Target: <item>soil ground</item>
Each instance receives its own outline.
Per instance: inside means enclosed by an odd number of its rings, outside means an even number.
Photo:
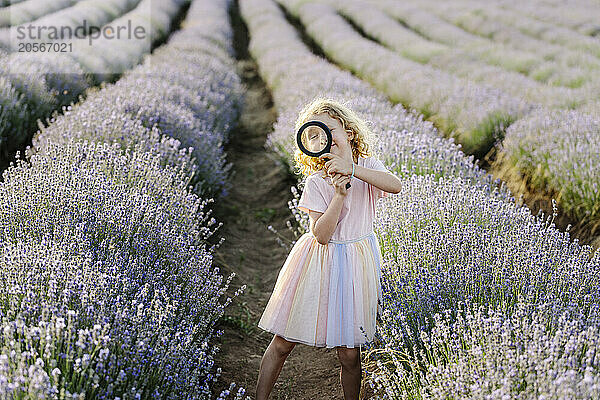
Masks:
[[[279,244],[275,234],[266,228],[271,224],[289,244],[293,239],[293,234],[286,226],[286,221],[294,221],[287,204],[292,197],[290,188],[295,182],[290,173],[279,167],[275,160],[275,155],[263,147],[277,117],[270,93],[259,75],[257,65],[248,53],[246,29],[234,5],[231,10],[231,17],[235,30],[234,40],[238,61],[238,72],[248,88],[246,104],[240,119],[240,126],[234,131],[226,148],[228,161],[233,163],[232,188],[227,198],[215,205],[214,217],[224,225],[215,234],[226,239],[216,251],[214,262],[226,278],[233,271],[236,275],[228,288],[229,298],[241,285],[248,285],[243,294],[233,298],[217,328],[225,332],[215,341],[220,347],[214,365],[222,367],[222,374],[213,390],[215,397],[231,383],[244,387],[248,396],[254,399],[260,363],[265,350],[273,338],[273,334],[262,330],[257,325],[272,292],[279,272],[288,254],[288,250]],[[340,379],[340,366],[335,349],[318,348],[298,343],[288,357],[270,396],[271,400],[344,399]],[[373,395],[363,378],[363,399]]]

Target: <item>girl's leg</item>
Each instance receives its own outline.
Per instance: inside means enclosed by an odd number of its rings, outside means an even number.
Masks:
[[[273,339],[267,348],[262,358],[259,371],[259,375],[256,390],[256,400],[267,400],[276,381],[282,369],[284,363],[287,357],[295,346],[296,343],[288,341],[278,335],[274,335]]]
[[[340,378],[344,394],[344,400],[359,400],[359,395],[360,391],[362,374],[360,358],[360,348],[355,348],[337,347],[337,353],[341,365]]]

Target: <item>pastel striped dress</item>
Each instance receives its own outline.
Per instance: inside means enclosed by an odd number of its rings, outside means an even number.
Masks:
[[[344,201],[337,226],[328,245],[319,244],[311,232],[307,232],[296,241],[279,273],[274,289],[258,324],[261,329],[278,335],[289,341],[327,348],[342,346],[353,348],[372,341],[375,331],[377,313],[381,314],[381,254],[379,244],[373,230],[376,201],[380,198],[387,197],[389,193],[354,177]],[[325,212],[334,195],[335,189],[328,177],[324,179],[320,170],[306,178],[305,186],[297,208],[307,213],[311,210]],[[383,163],[374,157],[359,157],[357,164],[372,169],[387,171]]]

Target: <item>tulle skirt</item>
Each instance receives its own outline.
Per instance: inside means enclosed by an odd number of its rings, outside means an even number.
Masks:
[[[381,254],[375,233],[370,233],[352,240],[340,241],[331,241],[326,245],[321,245],[311,233],[305,233],[295,243],[279,273],[274,289],[258,324],[261,329],[278,335],[289,341],[320,347],[332,348],[338,346],[353,348],[372,341],[375,331],[377,313],[381,313]]]

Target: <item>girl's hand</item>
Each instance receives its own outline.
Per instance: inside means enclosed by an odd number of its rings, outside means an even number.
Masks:
[[[352,162],[341,157],[341,156],[331,153],[325,153],[318,157],[321,159],[326,158],[330,160],[325,162],[324,167],[330,176],[335,173],[345,175],[350,175],[352,172]]]
[[[347,194],[346,184],[350,182],[350,177],[346,175],[338,174],[334,174],[331,178],[333,184],[335,188],[335,192],[344,196]]]

